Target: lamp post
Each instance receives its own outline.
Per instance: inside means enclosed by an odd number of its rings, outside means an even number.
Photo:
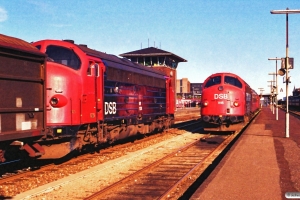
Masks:
[[[286,137],[289,138],[289,118],[288,101],[288,81],[289,83],[288,77],[289,79],[288,74],[289,63],[288,52],[288,14],[299,14],[300,12],[300,10],[289,10],[289,8],[285,9],[287,10],[271,10],[270,13],[273,14],[286,14],[286,58],[285,62],[286,80],[286,115]]]
[[[275,95],[276,107],[276,120],[278,120],[278,97],[277,99],[278,91],[278,78],[277,69],[278,71],[277,66],[277,60],[281,60],[281,58],[277,58],[278,57],[274,58],[268,58],[268,60],[275,60],[276,62],[276,69],[275,73],[276,77],[276,91]]]
[[[273,82],[275,81],[270,80],[272,81],[266,81],[271,83],[272,84],[267,86],[270,87],[270,108],[274,115],[273,102],[273,90],[272,92],[273,86]]]
[[[275,79],[275,75],[276,75],[278,74],[276,73],[268,73],[268,75],[273,75],[273,84],[274,83],[276,84],[272,86],[271,91],[273,99],[274,104],[273,109],[273,114],[275,114],[274,112],[277,104],[277,100],[276,96],[277,92],[277,75],[276,78],[276,82],[274,79]],[[277,120],[277,116],[276,114],[276,118]],[[277,111],[276,113],[278,114]]]

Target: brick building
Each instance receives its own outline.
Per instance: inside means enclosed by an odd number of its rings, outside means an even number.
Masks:
[[[177,86],[176,88],[177,98],[192,99],[199,99],[201,98],[202,88],[202,83],[189,83],[191,82],[187,79],[189,78],[184,78],[180,79],[177,79]]]

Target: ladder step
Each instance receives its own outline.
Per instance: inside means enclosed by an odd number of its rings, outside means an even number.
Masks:
[[[33,148],[30,145],[26,144],[23,146],[23,149],[27,151],[28,152],[30,157],[35,157],[40,156],[45,154],[45,151],[42,146],[37,143],[36,142],[33,146],[32,144]]]
[[[30,157],[35,157],[36,156],[35,153],[34,149],[27,144],[26,143],[23,147],[23,149],[24,149],[28,152]]]
[[[39,150],[37,151],[41,154],[39,155],[44,155],[45,154],[45,150],[44,149],[40,144],[36,143],[32,146],[37,150]]]

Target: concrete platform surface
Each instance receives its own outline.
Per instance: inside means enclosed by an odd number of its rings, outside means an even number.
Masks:
[[[262,200],[267,199],[273,200],[278,199],[286,199],[285,194],[299,194],[300,200],[300,120],[290,115],[289,137],[287,138],[285,133],[286,115],[285,111],[278,110],[278,120],[276,120],[276,112],[271,111],[269,107],[263,107],[259,115],[233,146],[215,169],[198,189],[192,197],[191,200],[202,199],[258,199]]]

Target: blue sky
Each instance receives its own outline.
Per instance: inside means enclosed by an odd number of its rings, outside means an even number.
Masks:
[[[90,48],[117,55],[150,46],[154,46],[173,53],[189,61],[179,64],[177,78],[187,78],[194,83],[203,82],[209,75],[219,72],[232,72],[242,77],[254,89],[258,92],[258,88],[264,88],[264,93],[269,93],[270,89],[268,81],[274,80],[268,73],[275,72],[275,61],[267,61],[271,57],[286,57],[286,20],[285,15],[271,15],[270,10],[300,9],[300,0],[294,0],[189,0],[95,0],[82,1],[62,0],[0,0],[0,33],[25,40],[29,42],[45,39],[71,39],[80,44],[87,44]],[[289,72],[293,80],[289,85],[290,93],[294,87],[300,87],[300,72],[300,14],[289,15],[289,57],[294,57],[295,68]],[[285,96],[285,85],[279,76],[279,89],[283,89],[279,97]]]

